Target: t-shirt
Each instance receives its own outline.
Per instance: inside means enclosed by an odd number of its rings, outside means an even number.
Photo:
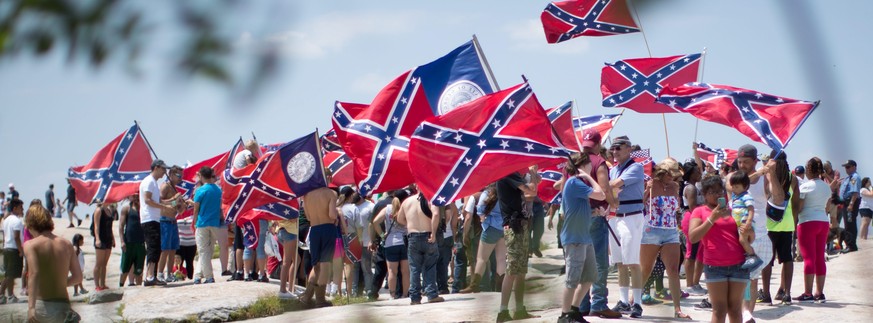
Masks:
[[[14,231],[19,231],[21,235],[19,237],[23,242],[24,227],[21,219],[17,215],[11,214],[7,218],[3,220],[2,227],[4,235],[4,249],[17,249],[18,247],[14,237]]]
[[[859,208],[860,209],[873,209],[873,197],[867,197],[862,194],[869,194],[870,190],[866,188],[863,188],[859,191],[862,193],[861,196],[861,202]]]
[[[563,244],[577,243],[584,244],[591,244],[592,240],[590,232],[590,226],[592,219],[592,210],[589,201],[589,197],[594,190],[580,178],[573,176],[567,180],[562,191],[563,197],[562,206],[565,211],[564,220],[564,224],[561,229],[560,238]]]
[[[616,213],[629,213],[643,210],[644,206],[642,199],[644,195],[645,186],[644,179],[645,174],[642,166],[630,159],[624,165],[613,167],[610,171],[610,180],[619,179],[623,179],[623,186],[617,196],[619,203]],[[622,172],[622,166],[627,166]]]
[[[731,217],[723,217],[715,222],[701,240],[701,247],[703,247],[705,256],[702,262],[706,265],[723,267],[724,266],[733,266],[744,262],[744,251],[739,241],[739,235],[735,220]],[[705,223],[712,213],[712,209],[705,205],[701,205],[694,209],[691,214],[691,218],[697,218],[704,222],[700,225],[709,225]]]
[[[516,216],[521,217],[523,210],[523,193],[518,187],[526,184],[523,176],[517,172],[511,174],[504,177],[498,181],[496,186],[497,188],[498,204],[504,219],[504,223],[508,223],[509,217]]]
[[[198,188],[195,193],[194,202],[199,203],[199,211],[196,224],[194,225],[198,228],[205,227],[221,227],[221,203],[222,193],[219,187],[213,183],[209,183]]]
[[[251,151],[247,150],[242,150],[235,155],[233,160],[232,167],[234,169],[240,169],[246,167],[248,164],[248,160],[252,155]]]
[[[826,210],[826,206],[828,201],[831,196],[831,189],[822,179],[814,179],[803,184],[799,187],[800,193],[799,198],[804,199],[803,208],[798,215],[798,224],[813,221],[820,221],[829,222],[830,220]]]
[[[161,217],[161,209],[159,208],[148,205],[145,201],[147,197],[146,192],[151,192],[151,200],[156,203],[160,203],[160,190],[156,179],[153,176],[149,175],[140,183],[139,190],[140,197],[143,201],[141,204],[141,223],[145,223],[159,221]]]
[[[739,194],[732,194],[731,207],[732,211],[732,215],[738,226],[744,224],[749,214],[749,209],[754,210],[755,214],[756,213],[764,211],[755,209],[754,200],[747,191]],[[754,228],[755,219],[753,217],[752,222],[752,227]]]
[[[386,226],[385,235],[386,233],[385,242],[385,248],[390,247],[402,245],[404,244],[404,239],[403,239],[407,232],[406,227],[396,223],[396,220],[392,219],[393,209],[393,205],[388,205],[384,208],[385,212],[385,222]]]
[[[364,200],[360,205],[356,205],[357,211],[357,219],[356,227],[361,229],[362,234],[361,241],[364,246],[368,245],[371,241],[371,237],[369,233],[369,227],[371,219],[373,215],[374,203],[367,200]]]
[[[484,219],[481,223],[483,230],[487,230],[490,227],[494,228],[502,232],[504,227],[503,226],[503,220],[502,213],[500,207],[500,203],[496,203],[493,208],[489,213],[485,214],[486,208],[486,201],[489,195],[492,194],[491,190],[485,190],[480,196],[479,200],[477,204],[477,214],[480,216],[484,216]]]
[[[76,199],[76,192],[75,188],[71,185],[69,185],[67,189],[67,195],[66,200],[67,198],[67,203],[75,203]]]
[[[342,231],[346,234],[350,234],[355,232],[358,219],[357,213],[358,211],[356,205],[352,203],[347,203],[341,207],[341,212],[346,224]]]
[[[54,209],[54,206],[55,200],[53,191],[50,189],[45,192],[46,206],[47,209]]]

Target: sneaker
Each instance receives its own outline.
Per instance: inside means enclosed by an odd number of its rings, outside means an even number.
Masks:
[[[538,258],[542,258],[543,256],[543,255],[541,251],[537,249],[535,249],[534,251],[533,249],[533,254]]]
[[[7,300],[8,303],[13,304],[19,303],[19,298],[13,295],[8,297]]]
[[[81,226],[82,222],[82,221],[81,219],[77,219],[77,226]]]
[[[764,292],[759,290],[758,298],[757,298],[756,302],[765,304],[772,305],[772,300],[770,296],[763,293]]]
[[[83,287],[81,290],[80,288],[80,295],[84,295],[89,293],[89,291],[84,289]]]
[[[497,316],[496,321],[498,323],[506,322],[511,321],[513,320],[508,310],[503,310],[505,311],[500,311]]]
[[[708,290],[703,288],[700,284],[698,284],[693,287],[696,292],[701,295],[705,295],[708,294]]]
[[[74,228],[74,226],[71,222],[67,227],[68,228]]]
[[[589,316],[595,316],[600,318],[613,319],[618,319],[622,317],[622,313],[607,308],[607,309],[600,311],[592,311],[588,312]]]
[[[207,278],[204,283],[208,284],[211,283],[215,283],[215,282],[214,278]]]
[[[230,271],[226,270],[221,273],[221,276],[231,276],[233,273]]]
[[[74,292],[73,296],[75,297],[79,296],[79,293],[78,292]]]
[[[632,310],[630,316],[632,318],[641,318],[643,310],[640,304],[636,304],[632,305]]]
[[[817,303],[825,303],[826,301],[825,295],[822,293],[823,294],[818,294],[814,296],[814,301]]]
[[[580,315],[576,315],[575,316],[576,312],[573,312],[569,313],[562,313],[560,317],[558,319],[558,323],[586,323],[589,321],[587,321]]]
[[[428,304],[433,303],[437,303],[444,302],[445,300],[445,299],[439,296],[438,297],[432,298],[428,300]]]
[[[163,280],[159,279],[156,279],[156,284],[159,286],[166,286],[167,284],[167,282]]]
[[[194,284],[201,284],[201,278],[197,278],[194,280]]]
[[[628,304],[621,301],[617,301],[619,302],[612,308],[613,311],[618,312],[623,314],[627,314],[631,312],[632,310],[631,306]]]
[[[291,293],[287,292],[279,292],[278,296],[281,300],[282,299],[288,300],[297,299],[297,296]]]
[[[268,277],[265,275],[262,276],[261,275],[259,279],[256,280],[259,282],[269,283],[270,281],[269,277]]]
[[[784,298],[784,290],[780,288],[777,292],[774,298],[772,299],[781,300]]]
[[[663,293],[663,295],[661,298],[665,300],[673,300],[673,298],[669,291],[665,290]],[[689,297],[690,295],[689,293],[682,291],[681,291],[680,295],[680,299],[684,299]]]
[[[410,303],[410,305],[420,305],[422,304],[420,300],[416,301],[417,300],[412,300]]]
[[[168,283],[175,282],[177,281],[175,275],[168,275],[165,281],[166,282]]]
[[[648,294],[644,294],[643,296],[642,294],[642,304],[647,305],[655,305],[662,304],[663,302],[652,297]]]
[[[806,293],[804,293],[799,296],[793,299],[799,302],[813,302],[815,301],[815,297],[813,295]]]
[[[155,279],[147,280],[149,279],[145,280],[144,279],[143,286],[149,287],[152,286],[156,286],[157,284],[157,280]]]
[[[756,268],[762,264],[764,262],[760,258],[755,255],[750,255],[748,256],[747,256],[745,261],[741,267],[742,269],[749,270]]]
[[[157,276],[157,280],[166,281],[164,275],[164,273],[159,273]]]
[[[712,309],[712,304],[707,300],[709,299],[704,298],[699,304],[695,304],[694,307],[695,310],[707,311],[711,311]]]
[[[5,296],[0,296],[0,304],[6,304],[7,302],[7,297]]]
[[[792,299],[789,294],[785,294],[781,299],[783,305],[791,305],[792,303]]]

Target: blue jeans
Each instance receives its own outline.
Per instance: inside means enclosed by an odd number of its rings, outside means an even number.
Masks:
[[[592,285],[591,292],[584,296],[579,306],[580,312],[595,311],[600,311],[608,309],[608,298],[607,279],[609,267],[608,244],[608,239],[611,239],[606,218],[597,216],[593,218],[591,224],[590,231],[595,252],[595,257],[597,272],[597,278]]]
[[[452,257],[453,237],[446,238],[442,238],[438,240],[438,244],[439,256],[436,270],[438,289],[440,293],[448,294],[449,290],[448,281],[448,267]]]
[[[464,247],[462,243],[455,244],[454,263],[454,273],[453,278],[452,293],[458,293],[461,289],[466,288],[467,265],[468,264]]]
[[[264,220],[258,220],[259,222],[258,243],[254,250],[251,248],[245,248],[243,255],[243,259],[246,260],[252,259],[253,256],[255,256],[259,259],[266,259],[266,253],[264,248],[266,241],[266,232],[269,226],[268,221]]]
[[[410,283],[409,296],[412,302],[420,302],[422,298],[421,292],[422,286],[422,276],[423,276],[425,292],[429,300],[439,296],[436,278],[436,266],[439,256],[438,247],[436,243],[428,243],[429,233],[410,233],[408,236],[408,255],[410,270]]]

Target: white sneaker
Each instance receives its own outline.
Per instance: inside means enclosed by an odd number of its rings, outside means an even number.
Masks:
[[[281,299],[289,300],[296,299],[299,298],[295,295],[291,293],[287,292],[280,292],[277,296]]]
[[[164,275],[164,273],[158,273],[157,278],[158,280],[162,281],[166,281]]]

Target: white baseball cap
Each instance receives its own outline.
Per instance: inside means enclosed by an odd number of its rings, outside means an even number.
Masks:
[[[14,183],[11,183],[7,186],[9,186],[9,188],[14,188]]]

